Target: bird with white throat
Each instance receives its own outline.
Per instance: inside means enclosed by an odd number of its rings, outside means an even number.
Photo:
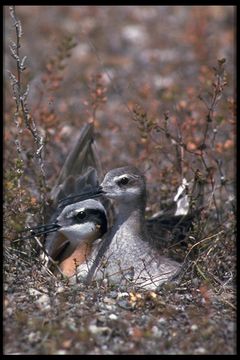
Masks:
[[[100,186],[104,195],[108,198],[113,200],[116,210],[116,217],[114,225],[108,232],[102,242],[100,254],[104,254],[105,264],[105,274],[111,282],[120,283],[124,281],[130,282],[135,285],[147,289],[154,289],[163,283],[170,280],[178,274],[181,268],[181,264],[166,257],[160,255],[159,251],[150,245],[150,234],[148,233],[145,218],[146,196],[146,183],[145,178],[138,169],[132,166],[127,166],[111,170],[106,174]],[[101,261],[100,255],[98,255],[88,275],[88,281],[99,277],[98,272],[98,267]]]

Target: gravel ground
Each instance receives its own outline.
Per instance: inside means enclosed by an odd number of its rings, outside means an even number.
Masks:
[[[105,284],[95,284],[90,287],[79,284],[72,286],[46,274],[36,265],[28,266],[13,255],[15,265],[5,262],[4,331],[4,354],[11,354],[160,354],[236,354],[236,318],[235,295],[233,289],[229,286],[225,286],[219,294],[214,293],[211,288],[197,279],[183,280],[179,283],[168,283],[158,291],[140,291],[133,287],[125,288],[116,287]]]

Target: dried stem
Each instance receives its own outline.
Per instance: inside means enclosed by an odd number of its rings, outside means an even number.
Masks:
[[[32,135],[35,144],[35,148],[33,156],[37,159],[39,165],[40,171],[40,197],[42,206],[40,211],[41,215],[42,221],[44,221],[44,212],[46,185],[46,179],[42,154],[44,146],[44,140],[42,136],[40,136],[37,130],[34,119],[30,115],[27,102],[27,98],[29,93],[29,85],[24,91],[22,81],[22,73],[25,69],[26,56],[21,58],[20,52],[21,42],[21,38],[23,34],[21,22],[17,17],[15,9],[15,6],[10,6],[9,9],[11,18],[12,18],[16,33],[16,44],[12,40],[10,46],[11,55],[16,62],[16,76],[9,71],[9,76],[10,80],[13,90],[13,98],[15,101],[16,106],[16,110],[14,114],[14,121],[17,127],[18,133],[22,132],[19,119],[21,113],[23,117],[25,125]],[[22,155],[22,147],[19,138],[18,134],[16,137],[16,144],[18,153]]]

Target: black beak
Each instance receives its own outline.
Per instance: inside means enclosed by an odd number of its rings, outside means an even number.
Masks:
[[[59,224],[55,223],[50,223],[52,224],[47,224],[41,225],[34,227],[30,228],[20,231],[20,233],[25,233],[29,232],[29,234],[24,236],[22,236],[18,239],[14,240],[15,241],[22,240],[34,237],[35,236],[39,236],[45,234],[45,235],[56,231],[61,227]]]
[[[98,186],[100,187],[98,188],[101,193],[101,195],[107,194],[106,193],[106,191],[104,191],[102,186]]]
[[[95,198],[101,196],[103,193],[102,187],[100,186],[91,191],[87,192],[80,193],[75,195],[71,195],[62,199],[58,202],[58,208],[62,208],[66,206],[74,203],[77,202],[92,198]]]

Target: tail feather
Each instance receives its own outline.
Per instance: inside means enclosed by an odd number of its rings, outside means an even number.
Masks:
[[[51,192],[51,198],[53,201],[53,205],[56,205],[60,198],[59,193],[64,190],[65,196],[70,195],[72,190],[71,183],[74,179],[79,178],[79,176],[83,176],[86,171],[89,167],[95,168],[99,177],[102,175],[102,171],[100,162],[93,144],[94,140],[94,129],[92,124],[85,124],[76,143],[72,150],[67,157],[62,168],[54,187]],[[70,180],[66,180],[71,176]]]

